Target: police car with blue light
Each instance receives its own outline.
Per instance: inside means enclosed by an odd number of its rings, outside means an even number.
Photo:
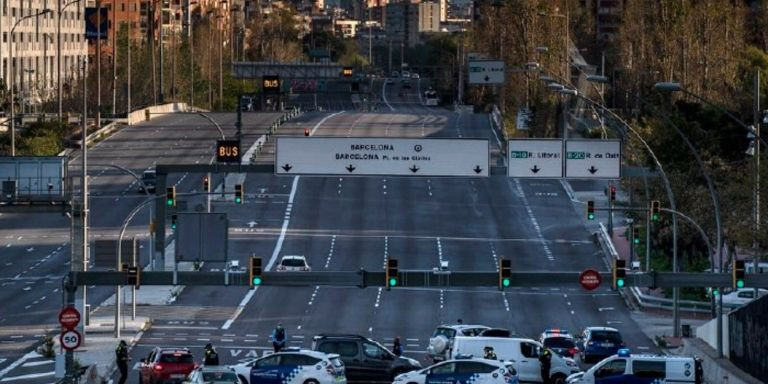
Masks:
[[[514,362],[474,358],[470,355],[462,355],[455,359],[441,362],[426,368],[401,374],[396,377],[392,384],[515,384],[519,383],[518,376],[514,366]]]
[[[338,354],[328,354],[316,351],[296,348],[285,348],[281,352],[272,354],[232,366],[243,384],[346,384],[345,367]]]
[[[664,383],[697,384],[703,383],[703,369],[700,360],[692,357],[639,354],[632,354],[629,349],[624,348],[619,350],[617,354],[604,359],[585,372],[572,375],[567,378],[567,384],[660,384]]]
[[[544,330],[541,335],[539,341],[546,348],[548,348],[562,357],[572,358],[578,355],[580,351],[575,342],[575,338],[570,334],[568,330],[560,328],[550,328]]]

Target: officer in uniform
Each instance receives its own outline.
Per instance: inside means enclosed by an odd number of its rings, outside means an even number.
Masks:
[[[542,381],[545,384],[550,383],[550,376],[551,360],[552,356],[550,350],[546,348],[544,349],[539,357],[541,373]]]
[[[219,365],[219,358],[217,353],[213,347],[212,344],[208,343],[205,347],[205,354],[204,365],[207,366],[211,366],[211,365],[215,366]]]
[[[118,345],[115,352],[116,354],[116,362],[120,375],[119,379],[118,384],[123,384],[126,382],[128,374],[128,362],[131,358],[128,356],[128,352],[127,343],[123,340],[121,340]]]
[[[485,346],[484,351],[485,353],[484,358],[486,359],[497,360],[497,356],[494,351],[493,347],[488,345],[489,346]]]

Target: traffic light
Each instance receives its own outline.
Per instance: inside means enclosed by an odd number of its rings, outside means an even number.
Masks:
[[[658,221],[660,216],[660,203],[658,200],[655,200],[651,201],[651,220],[654,221]]]
[[[613,259],[613,280],[612,289],[616,290],[625,286],[626,270],[626,261],[622,259]]]
[[[172,214],[171,217],[171,228],[175,230],[177,228],[178,216],[177,214]]]
[[[134,285],[138,289],[140,285],[140,277],[141,269],[136,266],[130,266],[126,263],[122,263],[122,271],[126,272],[126,285]]]
[[[166,187],[166,196],[167,206],[172,207],[176,206],[176,186]]]
[[[594,220],[595,218],[595,210],[594,201],[590,200],[588,201],[587,202],[587,219],[590,220]]]
[[[732,285],[734,289],[743,288],[745,287],[745,261],[741,260],[735,260],[732,270],[733,277],[732,281]]]
[[[249,276],[249,283],[251,288],[261,285],[262,281],[262,259],[258,257],[251,257],[250,261]]]
[[[208,177],[209,176],[204,176],[203,181],[203,192],[206,193],[210,193],[210,181]]]
[[[242,204],[244,195],[243,194],[243,185],[241,184],[236,184],[235,187],[235,203],[238,204]]]
[[[398,286],[398,260],[389,258],[387,259],[386,272],[385,270],[386,279],[386,285],[387,289]]]
[[[640,228],[638,227],[633,227],[632,239],[632,243],[636,245],[639,244],[640,244]]]
[[[511,283],[511,260],[501,258],[499,261],[499,289],[503,291],[504,287],[509,287]]]

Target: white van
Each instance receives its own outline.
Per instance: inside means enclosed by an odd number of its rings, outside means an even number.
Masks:
[[[499,360],[515,362],[520,382],[542,382],[540,364],[538,359],[543,347],[541,343],[532,339],[519,338],[475,337],[456,336],[450,358],[455,359],[459,356],[471,355],[477,357],[483,357],[485,346],[491,346]],[[550,375],[552,382],[564,382],[569,375],[580,372],[578,364],[572,359],[564,358],[552,352]]]
[[[698,384],[703,383],[703,371],[700,360],[692,357],[651,355],[639,355],[631,354],[628,349],[621,349],[618,354],[607,358],[598,363],[582,374],[573,375],[566,381],[570,384],[597,384],[637,382],[666,382]]]

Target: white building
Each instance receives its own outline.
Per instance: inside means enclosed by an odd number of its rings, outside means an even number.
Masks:
[[[32,101],[56,98],[57,81],[60,75],[64,81],[77,77],[87,53],[87,46],[84,35],[85,28],[84,13],[85,2],[81,0],[66,7],[61,14],[61,69],[57,72],[57,21],[59,13],[58,4],[68,4],[73,1],[27,0],[3,0],[1,4],[0,29],[2,36],[0,43],[0,75],[8,88],[15,83],[17,97]],[[34,16],[48,8],[53,12]],[[12,82],[12,62],[15,68]],[[13,51],[13,61],[11,61],[11,47]]]
[[[357,31],[359,27],[359,21],[355,20],[348,20],[335,20],[335,33],[343,38],[355,38],[357,35]]]

